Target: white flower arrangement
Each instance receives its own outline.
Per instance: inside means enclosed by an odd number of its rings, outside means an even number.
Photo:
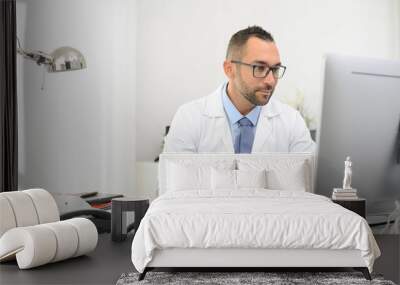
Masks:
[[[296,93],[294,97],[295,98],[284,97],[283,102],[289,105],[298,111],[301,115],[305,121],[306,124],[309,129],[313,129],[312,128],[315,122],[316,121],[314,116],[310,114],[309,110],[308,109],[305,104],[305,96],[303,91],[297,88],[296,89]]]

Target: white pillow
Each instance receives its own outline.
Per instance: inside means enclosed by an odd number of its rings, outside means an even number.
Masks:
[[[241,170],[266,170],[266,174],[267,188],[274,190],[283,190],[304,191],[311,190],[311,180],[310,182],[311,171],[310,162],[307,160],[301,160],[294,158],[263,159],[253,158],[241,158],[237,160],[238,168]]]
[[[233,159],[230,160],[208,159],[184,158],[168,162],[166,165],[167,177],[166,181],[167,191],[203,190],[211,190],[211,169],[226,169],[227,171],[234,168],[235,162]]]
[[[236,171],[237,179],[237,188],[267,188],[267,181],[266,170],[264,169],[262,170],[238,170]]]
[[[266,188],[267,184],[266,177],[266,170],[259,170],[252,171],[240,170],[218,169],[212,168],[211,173],[211,190],[237,190],[243,188]]]
[[[182,191],[196,189],[210,189],[210,168],[204,167],[198,167],[194,166],[175,163],[170,163],[168,171],[169,171],[168,180],[168,187],[167,187],[169,191]]]
[[[211,171],[211,189],[214,190],[222,189],[229,190],[235,190],[236,188],[236,172],[235,170],[225,169],[220,169],[212,168]]]
[[[290,167],[278,169],[271,169],[267,171],[267,182],[268,180],[267,189],[278,190],[305,191],[308,189],[308,179],[307,173],[308,170],[305,162],[297,164],[294,164]]]

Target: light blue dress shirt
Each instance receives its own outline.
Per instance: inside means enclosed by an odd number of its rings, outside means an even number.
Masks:
[[[239,112],[230,99],[227,94],[227,88],[228,84],[226,83],[222,89],[222,100],[224,109],[229,121],[229,124],[232,136],[233,145],[235,145],[235,142],[238,138],[240,134],[239,124],[238,121],[244,117],[246,117],[251,121],[253,125],[252,129],[255,137],[255,134],[258,120],[261,110],[261,106],[256,106],[245,116],[244,116]]]

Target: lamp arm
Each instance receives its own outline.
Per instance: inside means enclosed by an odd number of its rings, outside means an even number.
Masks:
[[[43,64],[48,65],[52,63],[53,59],[50,55],[41,51],[33,51],[20,48],[17,48],[17,52],[21,55],[28,59],[30,59],[34,61],[39,65]]]

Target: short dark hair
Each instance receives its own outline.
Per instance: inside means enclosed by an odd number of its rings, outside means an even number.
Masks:
[[[234,34],[231,38],[229,42],[226,54],[226,59],[230,59],[234,57],[239,60],[242,55],[243,47],[247,43],[248,39],[252,37],[256,37],[265,41],[274,42],[274,40],[271,34],[262,28],[258,26],[250,26],[247,28],[239,31]]]

